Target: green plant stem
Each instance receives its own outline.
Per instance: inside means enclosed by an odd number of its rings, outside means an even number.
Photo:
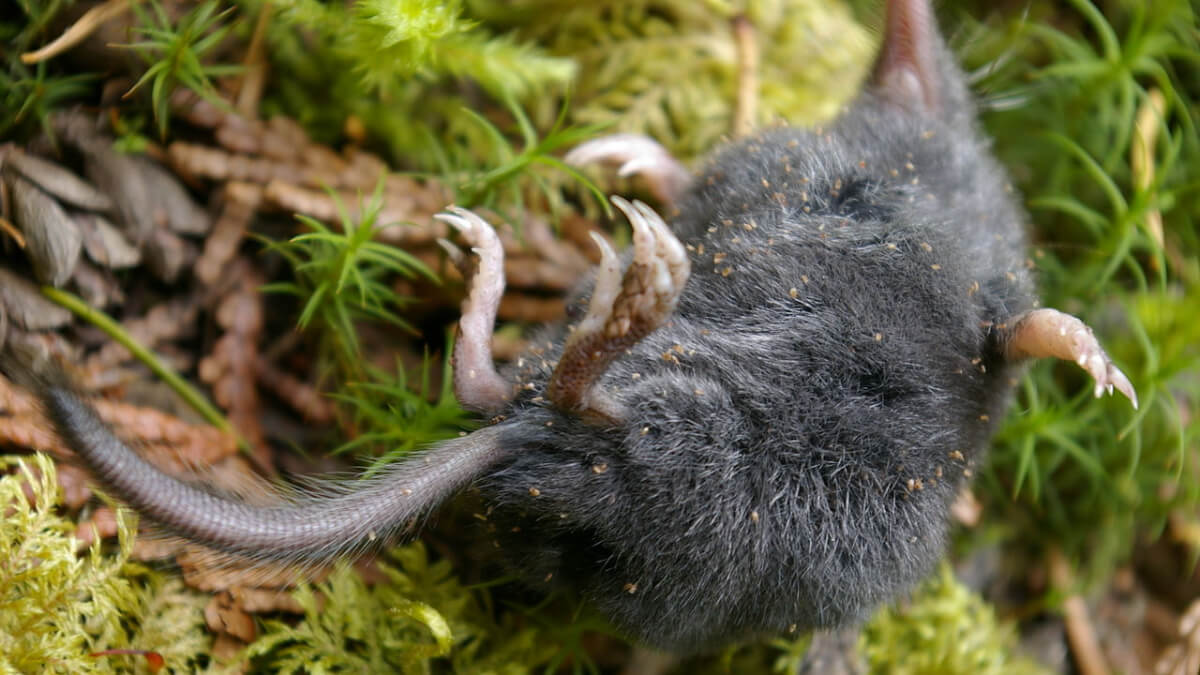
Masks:
[[[104,332],[125,348],[136,358],[147,366],[166,383],[209,423],[223,431],[233,434],[243,448],[248,447],[246,442],[236,431],[218,409],[209,402],[204,395],[168,367],[159,357],[129,334],[120,324],[104,313],[89,306],[80,298],[68,292],[49,286],[43,286],[40,291],[48,298]]]

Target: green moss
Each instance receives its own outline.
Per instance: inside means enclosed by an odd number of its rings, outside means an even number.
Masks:
[[[401,309],[413,299],[398,295],[389,285],[392,277],[436,279],[432,271],[419,260],[400,248],[375,241],[379,229],[391,223],[378,223],[378,217],[383,207],[381,180],[371,199],[361,199],[354,217],[336,193],[330,192],[338,208],[341,221],[335,229],[305,214],[295,216],[308,230],[286,241],[271,244],[269,249],[285,257],[291,266],[295,280],[264,285],[263,292],[288,294],[299,298],[303,304],[297,323],[302,331],[315,322],[331,344],[321,346],[323,355],[331,357],[344,375],[361,375],[361,356],[355,322],[366,320],[399,327],[410,333],[416,333],[400,315]]]
[[[920,586],[908,601],[879,612],[866,624],[859,640],[859,648],[871,673],[886,673],[894,675],[1022,675],[1049,672],[1038,665],[1014,656],[1015,632],[1013,627],[998,621],[991,606],[956,580],[949,565],[944,563],[939,572]]]
[[[1195,6],[1187,0],[1141,3],[1076,1],[1034,4],[1029,15],[968,25],[960,34],[967,63],[979,69],[987,122],[998,155],[1010,167],[1031,211],[1037,247],[1033,255],[1045,304],[1079,315],[1087,321],[1139,391],[1142,406],[1136,412],[1122,399],[1093,400],[1088,378],[1073,363],[1038,362],[1021,384],[1016,404],[999,435],[979,488],[990,521],[1002,524],[1013,544],[1039,552],[1051,545],[1062,547],[1070,559],[1084,561],[1084,577],[1102,583],[1130,555],[1137,532],[1159,532],[1169,511],[1200,505],[1197,456],[1188,450],[1200,433],[1200,332],[1195,317],[1200,310],[1200,187],[1194,171],[1200,160],[1195,100],[1200,91],[1194,68],[1200,55]],[[1164,115],[1148,117],[1159,138],[1153,149],[1153,181],[1140,182],[1131,160],[1136,120],[1153,88],[1164,96]],[[1149,225],[1155,213],[1162,216],[1165,245],[1154,238]]]
[[[30,67],[21,61],[20,55],[36,47],[59,12],[72,4],[71,0],[19,0],[16,4],[21,8],[21,14],[0,20],[0,85],[0,138],[7,140],[23,137],[41,131],[53,140],[53,135],[48,117],[55,109],[91,92],[99,78],[86,74],[63,75],[49,68],[45,62]]]
[[[510,613],[498,624],[487,610],[486,593],[465,587],[455,577],[449,561],[430,562],[423,545],[418,542],[395,550],[378,566],[388,580],[369,588],[358,573],[343,565],[324,584],[301,588],[294,594],[305,611],[300,622],[265,621],[264,632],[246,651],[257,671],[277,673],[361,673],[365,672],[428,673],[451,666],[452,672],[492,673],[527,673],[547,664],[559,650],[539,629],[522,621],[519,614]]]
[[[275,71],[265,108],[298,117],[321,141],[337,140],[350,116],[362,122],[375,140],[386,145],[397,163],[432,170],[448,157],[458,166],[465,156],[479,162],[491,144],[467,113],[470,88],[479,87],[495,100],[527,101],[562,91],[575,74],[573,61],[548,55],[534,44],[520,43],[493,32],[464,15],[460,2],[358,0],[350,3],[322,3],[315,0],[296,0],[272,4],[274,13],[267,32],[268,52]],[[264,9],[260,0],[244,0],[239,3],[250,16]]]
[[[528,110],[541,129],[549,129],[569,88],[569,122],[649,134],[686,159],[703,153],[731,130],[737,66],[730,19],[739,10],[755,23],[761,52],[758,121],[813,122],[829,118],[856,90],[872,54],[871,42],[843,4],[813,0],[753,1],[738,9],[724,3],[659,0],[626,3],[555,1],[433,3],[426,1],[336,3],[296,0],[276,4],[267,47],[275,70],[265,107],[299,117],[321,140],[336,140],[349,117],[357,118],[400,164],[422,170],[469,166],[491,168],[504,163],[504,148],[468,111],[480,109],[479,90],[496,102],[513,102]],[[259,0],[240,0],[246,16],[262,10]],[[516,122],[508,118],[503,131],[516,133]]]
[[[185,590],[179,578],[170,578],[128,561],[133,541],[133,525],[129,518],[119,515],[119,551],[107,556],[97,541],[82,555],[76,555],[75,524],[55,513],[59,498],[53,463],[44,455],[21,458],[0,458],[0,466],[17,469],[0,478],[0,507],[5,513],[0,525],[0,672],[33,673],[114,673],[147,672],[138,655],[92,655],[100,651],[125,649],[153,651],[164,657],[166,673],[192,673],[206,666],[210,640],[205,633],[203,616],[204,596]],[[23,493],[26,486],[32,491],[32,501]]]
[[[758,123],[782,120],[801,125],[827,120],[857,91],[873,53],[872,41],[843,4],[809,0],[752,0],[743,3],[697,2],[690,0],[640,0],[615,4],[604,0],[522,0],[518,1],[476,0],[470,4],[474,16],[498,28],[513,28],[521,38],[541,45],[552,54],[575,59],[580,66],[572,97],[572,119],[581,124],[610,125],[612,130],[648,134],[684,160],[704,154],[732,130],[731,124],[737,84],[737,62],[730,20],[737,13],[744,13],[754,24],[760,53]]]
[[[211,79],[216,77],[234,74],[240,70],[238,66],[206,64],[206,53],[219,46],[232,26],[221,22],[230,14],[232,10],[218,11],[217,0],[209,0],[198,5],[177,20],[172,20],[159,0],[151,0],[148,11],[137,4],[130,6],[139,20],[133,30],[137,38],[134,42],[120,46],[133,50],[146,63],[146,69],[128,93],[147,87],[160,138],[165,138],[167,133],[169,96],[176,87],[183,86],[212,102],[223,105]]]

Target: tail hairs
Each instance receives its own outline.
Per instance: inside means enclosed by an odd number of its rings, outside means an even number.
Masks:
[[[0,358],[0,368],[16,383],[36,394],[59,436],[81,458],[101,487],[167,532],[218,551],[249,559],[286,563],[320,563],[352,556],[395,540],[449,497],[484,474],[507,454],[501,443],[505,425],[492,426],[436,445],[393,464],[368,479],[314,480],[298,487],[277,504],[253,505],[212,493],[163,473],[114,435],[62,371],[33,361],[9,348]]]

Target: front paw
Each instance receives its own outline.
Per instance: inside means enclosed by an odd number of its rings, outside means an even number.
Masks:
[[[598,163],[618,166],[617,175],[621,177],[639,176],[644,179],[654,197],[667,206],[674,207],[691,182],[691,173],[658,142],[646,136],[638,134],[620,133],[597,138],[579,145],[564,156],[564,161],[573,166],[580,167]]]
[[[1009,323],[1004,338],[1008,355],[1013,358],[1034,357],[1052,357],[1073,361],[1091,375],[1095,382],[1095,396],[1099,397],[1107,391],[1111,395],[1115,389],[1127,397],[1136,409],[1138,402],[1135,390],[1127,376],[1115,365],[1097,340],[1091,328],[1078,318],[1053,309],[1044,308],[1027,312]]]

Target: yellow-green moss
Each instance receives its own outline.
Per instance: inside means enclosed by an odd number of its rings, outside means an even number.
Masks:
[[[185,590],[181,581],[129,562],[134,530],[130,519],[119,515],[119,550],[106,555],[97,541],[83,554],[76,554],[75,524],[55,513],[59,498],[53,462],[41,454],[32,457],[0,457],[0,466],[16,469],[0,478],[0,612],[0,673],[119,673],[148,672],[144,659],[135,655],[89,656],[106,650],[129,649],[158,652],[165,660],[164,673],[192,673],[205,668],[208,662],[201,654],[210,647],[203,625],[204,596]],[[25,487],[31,488],[32,499],[26,498]]]
[[[517,614],[507,612],[499,624],[485,608],[486,597],[459,583],[449,561],[430,562],[423,544],[418,542],[391,551],[386,563],[378,563],[388,580],[369,588],[354,570],[344,565],[316,588],[303,586],[294,593],[305,613],[300,622],[265,621],[263,634],[246,651],[257,671],[276,673],[389,673],[424,674],[449,665],[451,672],[492,673],[528,673],[552,660],[559,648],[532,625],[524,625]]]
[[[897,675],[1033,675],[1049,672],[1036,664],[1013,654],[1016,638],[1014,626],[999,621],[990,605],[956,580],[949,564],[945,562],[939,571],[916,590],[908,602],[879,611],[864,628],[859,640],[859,649],[867,663],[870,672]]]
[[[518,36],[543,47],[551,54],[574,59],[580,66],[572,95],[571,119],[577,123],[610,125],[609,130],[648,134],[683,159],[704,155],[730,132],[738,82],[738,63],[731,21],[735,14],[743,14],[753,22],[759,54],[757,120],[761,125],[781,119],[797,125],[827,121],[859,88],[875,49],[867,31],[855,21],[846,4],[824,0],[748,0],[744,2],[677,0],[634,0],[617,4],[600,0],[476,0],[470,4],[472,13],[493,26],[516,28]]]

